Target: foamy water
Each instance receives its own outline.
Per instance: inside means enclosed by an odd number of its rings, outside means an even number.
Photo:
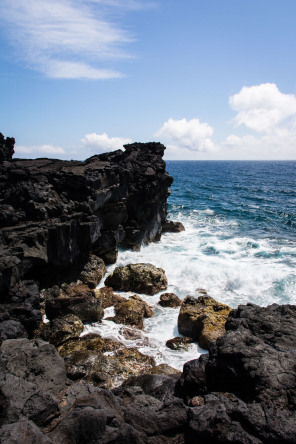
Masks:
[[[239,176],[241,190],[249,190],[246,194],[239,193],[233,194],[232,183],[212,182],[213,167],[211,164],[211,184],[206,186],[208,179],[203,165],[202,183],[197,184],[196,164],[191,174],[186,175],[186,191],[184,195],[183,177],[177,175],[179,166],[175,164],[175,188],[170,199],[169,211],[171,219],[181,221],[185,227],[185,232],[164,234],[160,242],[143,247],[140,252],[120,251],[117,263],[107,268],[109,274],[116,266],[142,262],[150,263],[165,270],[169,286],[165,292],[173,292],[183,299],[187,295],[197,295],[197,289],[204,288],[214,298],[235,308],[240,304],[250,302],[263,306],[275,303],[296,303],[296,258],[295,213],[296,197],[291,186],[288,205],[275,199],[276,189],[272,181],[268,189],[266,180],[261,178],[262,188],[255,184],[259,191],[251,193],[249,186],[244,186],[243,176],[241,170]],[[161,293],[153,296],[140,295],[154,310],[153,317],[145,320],[142,340],[126,341],[119,331],[121,326],[107,320],[85,328],[84,334],[91,331],[123,342],[128,346],[136,346],[141,352],[153,356],[157,363],[166,363],[181,370],[184,363],[199,356],[203,351],[196,344],[192,344],[188,352],[170,350],[164,345],[167,340],[179,335],[177,328],[178,309],[160,307],[158,303]],[[282,200],[282,182],[286,184],[288,179],[284,175],[280,181],[278,177],[278,194]],[[245,181],[249,185],[250,178],[250,167],[247,168]],[[264,186],[265,200],[260,195]],[[134,293],[121,293],[125,298]],[[263,165],[255,171],[257,177]],[[109,308],[104,317],[111,316]],[[258,192],[262,201],[258,205]],[[204,196],[200,189],[206,190]]]

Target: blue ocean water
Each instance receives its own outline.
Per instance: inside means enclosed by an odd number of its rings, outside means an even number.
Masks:
[[[198,296],[198,289],[204,289],[217,300],[233,307],[250,302],[263,306],[275,303],[296,303],[296,162],[202,161],[168,161],[167,170],[174,178],[168,203],[169,219],[183,222],[186,231],[179,233],[165,233],[160,241],[143,247],[140,252],[120,251],[117,263],[107,268],[111,273],[115,266],[141,262],[148,262],[165,269],[169,285],[167,291],[176,293],[181,299],[188,295]],[[154,357],[157,363],[164,362],[181,370],[184,363],[197,357],[202,351],[196,344],[191,346],[188,352],[170,350],[165,346],[166,340],[179,335],[177,327],[178,309],[163,308],[158,305],[160,294],[152,296],[140,295],[154,310],[154,316],[146,320],[142,339],[137,342],[125,340],[120,331],[120,326],[106,319],[100,324],[87,327],[84,333],[96,331],[105,336],[121,340],[128,346],[136,346],[141,351]],[[112,314],[112,309],[107,309],[105,318]],[[131,296],[126,292],[125,297]]]

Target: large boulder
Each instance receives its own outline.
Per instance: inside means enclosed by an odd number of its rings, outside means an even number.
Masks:
[[[71,339],[78,338],[83,331],[84,327],[83,323],[77,316],[73,315],[66,315],[65,317],[53,319],[50,323],[43,324],[41,328],[39,333],[41,338],[47,341],[56,346],[58,346],[67,341]]]
[[[164,270],[160,268],[158,268],[151,264],[140,263],[138,264],[130,264],[126,266],[116,267],[112,274],[109,275],[105,281],[105,285],[111,287],[115,290],[122,291],[132,291],[149,295],[153,295],[167,288],[167,279]]]
[[[3,342],[0,349],[0,370],[3,374],[7,373],[34,384],[43,391],[56,395],[60,391],[65,388],[66,373],[64,360],[58,354],[54,346],[39,339],[32,340],[24,339],[11,339]]]
[[[121,303],[118,303],[115,307],[115,316],[108,319],[120,324],[123,324],[133,326],[142,330],[143,326],[144,318],[151,317],[153,313],[148,304],[143,301],[139,296],[133,294],[128,300],[124,299]]]
[[[78,316],[83,322],[95,322],[99,321],[103,318],[104,312],[101,302],[95,298],[92,294],[88,293],[83,293],[76,296],[70,297],[59,298],[47,300],[45,304],[45,312],[47,317],[51,320],[58,317],[62,317],[71,314]]]
[[[190,337],[197,341],[202,348],[208,349],[210,344],[225,333],[225,324],[231,309],[229,306],[219,303],[213,298],[207,295],[197,297],[187,296],[184,300],[181,306],[178,318],[178,329],[180,334]]]

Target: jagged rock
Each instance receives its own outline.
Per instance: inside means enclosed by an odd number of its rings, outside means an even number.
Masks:
[[[11,159],[14,141],[1,135],[0,148],[0,211],[1,242],[0,255],[0,292],[7,294],[10,288],[28,276],[41,283],[41,288],[48,288],[54,285],[77,280],[87,263],[90,253],[98,256],[107,263],[116,261],[118,244],[124,244],[131,248],[138,249],[143,244],[160,238],[162,226],[167,216],[167,198],[172,179],[165,170],[165,163],[162,159],[165,147],[159,143],[135,144],[126,145],[125,149],[92,157],[83,162],[52,159]],[[98,278],[87,282],[93,286]]]
[[[92,293],[83,293],[77,296],[69,297],[59,298],[47,300],[45,304],[45,312],[47,317],[51,320],[58,317],[62,317],[71,314],[78,316],[83,322],[97,322],[103,318],[104,312],[100,301],[93,297]]]
[[[98,257],[92,254],[90,257],[89,261],[85,266],[79,277],[81,281],[89,287],[89,288],[94,289],[99,283],[105,274],[106,273],[106,269],[104,261]]]
[[[296,336],[296,307],[287,305],[279,306],[275,304],[264,308],[249,304],[232,311],[226,324],[226,334],[210,345],[209,355],[203,355],[197,360],[188,362],[178,383],[177,390],[186,400],[202,395],[205,401],[204,405],[189,410],[187,438],[189,442],[206,442],[289,443],[293,442],[296,430],[296,384],[295,380]]]
[[[112,274],[109,275],[105,281],[105,285],[119,291],[133,291],[149,295],[153,295],[158,292],[167,288],[167,279],[164,270],[157,268],[153,265],[140,263],[141,264],[130,264],[126,266],[116,267]]]
[[[32,337],[34,331],[39,325],[42,319],[40,308],[39,291],[37,283],[30,280],[21,281],[12,288],[7,296],[2,299],[3,304],[1,305],[0,314],[0,330],[2,339],[15,339],[21,337]]]
[[[53,444],[53,441],[46,436],[33,422],[23,419],[19,421],[12,424],[7,424],[3,426],[0,430],[0,442],[4,444],[36,444]]]
[[[182,375],[181,374],[182,372],[166,364],[160,364],[153,367],[148,371],[150,374],[154,374],[170,376],[178,377]]]
[[[7,373],[34,384],[44,392],[48,392],[54,395],[65,388],[66,373],[64,361],[58,354],[54,346],[41,340],[15,339],[3,341],[0,350],[0,369],[3,374]]]
[[[84,349],[77,351],[63,351],[67,369],[67,376],[74,381],[83,379],[92,383],[99,387],[103,387],[110,388],[121,383],[125,379],[132,375],[146,370],[155,364],[153,358],[144,355],[136,349],[123,347],[114,351],[112,356],[106,356],[96,350],[88,349]]]
[[[108,319],[120,324],[124,324],[133,326],[142,330],[144,318],[151,317],[153,313],[147,303],[143,301],[139,296],[133,295],[127,300],[125,299],[121,302],[116,305],[115,310],[116,313],[114,317],[108,318]]]
[[[77,352],[89,350],[90,351],[94,351],[98,353],[103,353],[113,351],[119,348],[124,345],[122,343],[108,338],[103,338],[97,334],[91,333],[73,340],[69,340],[57,348],[59,353],[63,357],[69,357],[73,352]]]
[[[14,149],[15,139],[10,137],[5,138],[1,132],[0,135],[0,162],[4,162],[5,161],[10,162],[14,153]]]
[[[160,297],[159,306],[160,304],[163,308],[164,307],[176,308],[180,306],[182,302],[178,297],[178,296],[173,293],[163,293]]]
[[[45,340],[57,346],[71,339],[78,338],[82,332],[84,328],[82,321],[75,315],[66,315],[65,317],[52,319],[51,323],[43,324],[42,328],[40,332],[40,337]]]
[[[166,344],[167,347],[173,350],[188,350],[189,347],[192,342],[194,342],[192,338],[188,337],[176,337],[167,341]]]
[[[103,287],[95,290],[95,297],[101,301],[103,309],[113,306],[115,306],[124,301],[124,298],[114,293],[112,288],[110,287]]]
[[[202,348],[208,349],[210,344],[225,333],[225,324],[231,308],[224,304],[218,302],[210,296],[204,295],[197,298],[188,295],[184,300],[181,306],[178,318],[178,329],[180,334],[190,337],[197,341]]]
[[[175,233],[185,231],[185,229],[182,223],[180,222],[166,221],[162,226],[162,233],[168,232],[172,232]]]

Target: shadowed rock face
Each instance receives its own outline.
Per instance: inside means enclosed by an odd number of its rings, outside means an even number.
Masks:
[[[115,262],[117,255],[117,244],[123,244],[133,249],[139,249],[141,244],[159,239],[167,212],[167,198],[172,179],[165,170],[165,163],[162,159],[165,147],[158,143],[136,144],[126,145],[124,152],[120,150],[110,153],[93,156],[83,162],[46,159],[26,160],[12,159],[14,139],[5,139],[1,134],[0,141],[0,245],[0,290],[3,294],[23,278],[33,279],[48,287],[57,283],[75,281],[92,253],[101,258],[107,263]]]

